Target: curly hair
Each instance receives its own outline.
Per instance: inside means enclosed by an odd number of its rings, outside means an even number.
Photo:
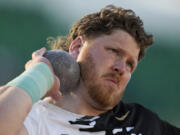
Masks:
[[[139,60],[144,57],[147,46],[148,47],[153,44],[153,36],[149,34],[146,33],[144,29],[142,20],[134,13],[134,11],[127,9],[120,8],[113,5],[109,5],[102,9],[98,12],[90,14],[85,16],[74,24],[70,30],[69,35],[64,37],[50,38],[49,37],[48,41],[51,46],[51,49],[61,49],[65,51],[68,51],[71,43],[77,36],[83,36],[86,38],[94,38],[103,34],[107,34],[108,35],[112,33],[114,29],[120,29],[125,31],[131,35],[135,40],[139,46],[140,47]]]

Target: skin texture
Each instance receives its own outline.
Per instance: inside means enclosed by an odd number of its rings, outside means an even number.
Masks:
[[[28,61],[25,65],[25,70],[28,70],[28,68],[40,62],[43,62],[47,64],[51,70],[54,75],[54,84],[51,89],[47,92],[45,96],[51,96],[53,100],[54,99],[56,101],[58,101],[61,97],[62,94],[61,93],[59,90],[60,84],[60,82],[58,78],[54,73],[53,68],[51,64],[48,59],[47,59],[44,57],[42,56],[45,54],[46,50],[46,48],[42,48],[32,53],[32,59]]]
[[[32,102],[28,94],[23,90],[17,87],[11,87],[5,86],[0,88],[0,125],[1,129],[0,131],[0,135],[16,135],[20,130],[23,126],[23,122],[25,118],[30,110],[32,105]],[[23,128],[24,129],[23,131],[25,134],[23,135],[26,135],[26,130]]]
[[[81,77],[80,82],[75,91],[70,92],[68,95],[61,96],[59,92],[60,83],[58,79],[54,73],[54,84],[53,87],[49,90],[45,96],[49,98],[50,97],[49,101],[45,99],[45,100],[74,113],[88,115],[92,116],[97,115],[106,111],[114,107],[118,103],[121,98],[128,83],[137,65],[138,60],[139,48],[137,44],[131,36],[127,33],[121,30],[115,30],[109,35],[102,35],[93,39],[88,40],[85,38],[80,36],[75,39],[72,43],[69,49],[70,55],[74,57],[80,66],[81,72]],[[30,96],[23,90],[17,87],[2,87],[0,90],[0,135],[15,135],[13,134],[22,135],[28,135],[26,128],[23,126],[23,122],[25,119],[32,106],[32,102]],[[28,61],[25,66],[26,70],[30,67],[40,62],[44,62],[50,67],[52,72],[54,72],[52,67],[50,63],[47,58],[42,57],[46,50],[47,49],[43,48],[38,50],[32,54],[32,60]]]
[[[0,125],[1,129],[0,131],[0,135],[28,135],[27,131],[23,124],[24,121],[28,113],[31,109],[32,105],[32,101],[30,97],[25,91],[20,88],[13,86],[4,86],[0,87]],[[42,49],[35,51],[32,55],[32,60],[28,61],[25,66],[25,69],[28,70],[28,68],[40,62],[43,62],[47,64],[50,68],[53,73],[52,67],[50,63],[46,58],[42,57],[46,50],[47,49],[43,48]],[[61,95],[58,90],[60,85],[59,80],[54,74],[54,84],[52,88],[50,89],[46,95],[51,97],[54,101],[58,102],[61,97]]]
[[[97,115],[108,110],[113,108],[120,100],[129,81],[137,65],[138,61],[139,48],[137,44],[133,38],[129,34],[125,32],[120,30],[116,30],[110,35],[103,35],[94,39],[86,40],[85,38],[81,37],[76,38],[72,43],[70,49],[70,53],[76,60],[79,63],[81,71],[81,79],[79,87],[70,97],[62,97],[62,99],[58,105],[63,108],[72,112],[87,115]]]

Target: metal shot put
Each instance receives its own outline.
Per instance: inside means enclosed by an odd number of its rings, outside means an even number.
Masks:
[[[80,71],[78,63],[77,63],[73,57],[66,52],[61,50],[49,50],[51,51],[47,51],[43,56],[47,58],[50,62],[51,63],[54,70],[55,75],[60,79],[60,89],[59,89],[63,95],[64,94],[69,93],[69,91],[77,87],[78,83],[79,83],[80,75]]]

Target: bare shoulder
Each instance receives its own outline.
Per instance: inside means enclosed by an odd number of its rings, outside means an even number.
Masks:
[[[27,130],[25,126],[23,125],[22,127],[16,135],[29,135]]]

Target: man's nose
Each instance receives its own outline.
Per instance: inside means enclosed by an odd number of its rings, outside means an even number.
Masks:
[[[114,66],[113,64],[113,71],[119,74],[119,75],[123,75],[126,70],[126,65],[125,61],[122,60],[120,61],[115,62]]]

